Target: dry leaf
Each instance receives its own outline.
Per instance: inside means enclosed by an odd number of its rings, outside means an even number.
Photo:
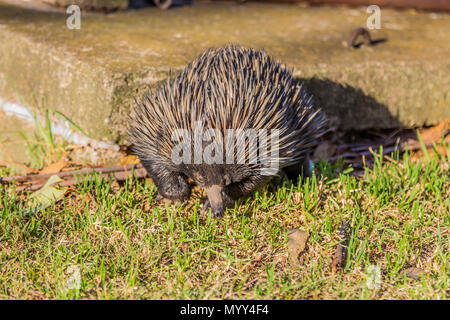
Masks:
[[[438,124],[434,126],[420,131],[420,135],[425,145],[426,144],[430,144],[433,142],[438,143],[440,140],[443,134],[444,134],[450,130],[450,119],[447,120]]]
[[[53,186],[62,181],[57,175],[52,175],[48,180],[42,188],[36,191],[30,195],[26,204],[26,214],[34,213],[42,210],[50,206],[58,201],[65,193],[65,189],[58,189]]]
[[[139,158],[137,156],[133,155],[127,155],[120,161],[120,165],[133,164],[139,164],[140,162]]]
[[[66,162],[61,160],[61,161],[56,162],[51,164],[40,171],[40,174],[59,173],[68,163]]]
[[[298,260],[299,256],[305,249],[308,236],[308,234],[306,231],[297,229],[290,229],[288,235],[288,239],[287,248],[288,246],[289,259],[291,263],[298,264]]]
[[[424,275],[425,275],[425,271],[422,269],[414,267],[410,267],[410,268],[405,269],[404,272],[405,273],[407,277],[417,280],[419,280],[423,274]]]

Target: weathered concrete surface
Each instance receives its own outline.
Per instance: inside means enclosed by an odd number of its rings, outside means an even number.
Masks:
[[[7,117],[5,113],[0,110],[0,119],[4,120],[0,122],[0,166],[7,166],[19,173],[24,173],[26,172],[20,164],[27,163],[29,162],[28,154],[25,151],[26,146],[24,141],[20,136],[18,131],[17,133],[17,128],[24,132],[29,132],[33,129],[29,122],[24,121],[16,117]],[[9,119],[6,121],[3,119]]]
[[[315,95],[317,104],[325,110],[335,125],[345,129],[361,129],[376,127],[418,126],[432,124],[450,116],[450,15],[429,13],[401,12],[386,9],[382,11],[382,29],[371,32],[374,39],[386,38],[388,41],[369,48],[351,50],[343,44],[354,27],[365,25],[368,15],[364,8],[356,9],[323,7],[303,8],[299,6],[258,4],[253,3],[242,5],[218,4],[185,6],[165,11],[153,8],[106,15],[82,14],[81,30],[69,30],[66,26],[67,14],[30,11],[0,2],[0,96],[4,98],[17,98],[18,92],[27,100],[33,92],[38,101],[45,95],[45,102],[40,109],[51,108],[59,110],[88,132],[94,138],[123,143],[126,133],[127,118],[134,96],[140,97],[147,85],[154,86],[167,77],[168,69],[179,70],[208,47],[232,43],[261,48],[293,68],[296,76],[305,81],[307,88]]]
[[[70,5],[77,5],[83,9],[95,11],[102,11],[109,12],[119,10],[123,10],[127,9],[129,3],[128,0],[31,0],[34,1],[40,1],[59,7],[67,7]]]

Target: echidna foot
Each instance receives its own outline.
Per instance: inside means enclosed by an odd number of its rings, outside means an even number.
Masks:
[[[160,203],[162,204],[173,205],[180,205],[184,202],[183,199],[172,199],[161,196],[163,195],[158,194],[155,200]]]

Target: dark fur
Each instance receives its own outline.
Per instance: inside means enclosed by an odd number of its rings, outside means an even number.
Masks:
[[[261,163],[251,164],[174,164],[169,155],[173,147],[170,137],[173,129],[188,127],[192,131],[194,121],[201,119],[205,121],[205,128],[214,128],[224,132],[226,128],[241,129],[252,128],[279,129],[282,137],[289,137],[289,141],[280,147],[279,164],[291,178],[297,178],[302,171],[302,165],[311,149],[318,143],[318,139],[325,131],[325,119],[322,113],[312,108],[312,100],[301,86],[296,83],[287,69],[261,51],[230,46],[222,48],[209,50],[195,60],[178,76],[173,80],[169,80],[157,89],[154,96],[150,93],[142,103],[138,103],[131,118],[130,134],[134,152],[140,157],[142,163],[158,189],[159,196],[174,201],[186,201],[190,195],[189,177],[197,184],[205,189],[208,195],[205,208],[211,207],[216,216],[222,216],[226,208],[232,207],[237,199],[251,195],[255,190],[273,177],[262,175],[258,169],[262,167]],[[243,110],[239,113],[239,108],[249,108],[248,112]],[[258,105],[265,106],[258,109]]]

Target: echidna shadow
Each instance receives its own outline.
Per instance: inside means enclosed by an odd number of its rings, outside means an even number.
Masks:
[[[403,128],[402,123],[398,120],[398,116],[391,113],[386,105],[378,101],[373,97],[364,93],[362,89],[348,85],[344,85],[327,78],[304,78],[296,77],[295,80],[299,83],[303,83],[307,91],[314,98],[314,105],[319,106],[326,115],[329,121],[329,125],[340,130],[361,132],[370,129],[399,129]]]
[[[232,207],[238,199],[247,197],[283,171],[293,180],[306,171],[304,163],[308,161],[308,156],[320,142],[321,137],[328,131],[327,118],[321,110],[313,105],[313,99],[302,84],[293,78],[291,70],[283,64],[263,51],[237,46],[226,46],[209,49],[194,60],[177,77],[171,77],[137,104],[130,117],[130,137],[133,152],[138,156],[158,189],[158,197],[170,201],[184,201],[189,198],[191,190],[189,178],[205,190],[208,198],[203,209],[211,208],[215,217],[221,217],[226,209]],[[247,131],[258,132],[257,141],[251,148]],[[260,131],[264,132],[263,139],[258,141]],[[244,141],[243,145],[233,144],[237,141]],[[228,141],[230,129],[233,137]],[[197,140],[196,133],[202,137]]]

